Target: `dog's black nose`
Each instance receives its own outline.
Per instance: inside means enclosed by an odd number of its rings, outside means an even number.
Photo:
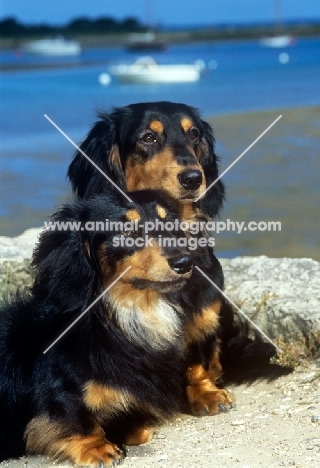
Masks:
[[[184,254],[186,255],[183,255],[171,258],[168,261],[170,268],[179,274],[183,274],[187,273],[191,271],[193,266],[192,258],[190,255]]]
[[[180,183],[185,189],[190,190],[197,190],[200,186],[202,182],[202,175],[201,171],[197,170],[187,170],[178,174],[178,178]]]

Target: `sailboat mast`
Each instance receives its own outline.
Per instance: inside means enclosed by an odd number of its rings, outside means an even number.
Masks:
[[[145,0],[145,6],[146,20],[146,24],[149,30],[152,30],[153,24],[153,11],[152,4],[151,0]]]
[[[282,7],[282,0],[274,0],[274,8],[275,28],[275,34],[280,34],[283,29]]]

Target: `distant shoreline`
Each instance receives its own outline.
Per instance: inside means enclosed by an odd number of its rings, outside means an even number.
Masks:
[[[274,25],[270,24],[266,25],[231,25],[206,27],[202,29],[188,29],[167,31],[159,30],[155,30],[155,39],[170,44],[179,44],[202,42],[206,42],[250,40],[258,40],[264,37],[275,35]],[[128,41],[129,32],[111,33],[81,34],[74,32],[71,36],[82,44],[82,48],[103,47],[125,47]],[[308,23],[302,22],[291,25],[284,25],[281,31],[275,32],[278,34],[290,35],[298,39],[320,37],[320,23]],[[46,36],[54,36],[55,32],[39,35],[27,35],[0,37],[0,50],[14,50],[18,48],[20,44],[33,40],[40,39]],[[69,36],[70,32],[65,34]],[[64,33],[60,31],[60,35]]]

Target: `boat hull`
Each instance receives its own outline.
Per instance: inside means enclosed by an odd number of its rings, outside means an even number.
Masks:
[[[34,54],[50,56],[78,56],[81,52],[81,48],[80,44],[76,41],[69,41],[62,39],[58,38],[56,39],[43,39],[31,42],[25,45],[23,49],[25,52]]]
[[[122,83],[140,84],[170,83],[189,83],[198,81],[200,77],[200,72],[196,67],[187,65],[171,66],[162,65],[151,70],[152,69],[137,69],[126,67],[125,68],[120,66],[112,70],[113,75]]]
[[[290,46],[294,43],[294,40],[292,36],[286,35],[281,35],[279,36],[267,37],[263,38],[260,42],[262,46],[266,47],[275,48],[282,48]]]

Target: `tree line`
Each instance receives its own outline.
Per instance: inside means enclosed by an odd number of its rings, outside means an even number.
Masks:
[[[55,35],[59,34],[64,35],[86,35],[108,33],[114,33],[142,32],[146,31],[146,27],[139,22],[136,18],[129,17],[123,20],[119,20],[109,17],[102,17],[95,19],[91,19],[84,17],[77,18],[62,26],[57,26],[46,24],[31,24],[33,25],[24,24],[18,21],[13,17],[9,17],[0,21],[0,37],[18,37],[51,35]]]

